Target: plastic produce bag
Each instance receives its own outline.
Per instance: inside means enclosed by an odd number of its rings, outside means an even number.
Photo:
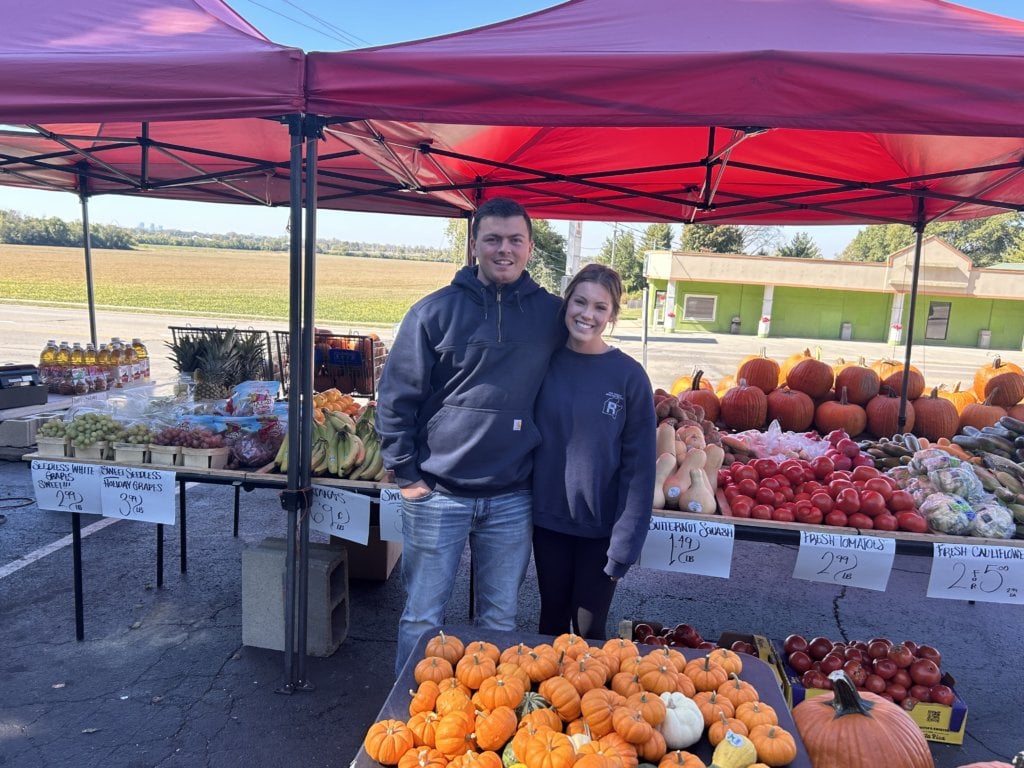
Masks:
[[[970,522],[969,532],[970,536],[1004,539],[1014,538],[1016,527],[1012,514],[1004,507],[995,502],[990,502],[976,509],[975,518]]]
[[[963,535],[967,534],[975,517],[975,512],[970,503],[963,498],[955,495],[943,493],[932,493],[923,503],[919,504],[919,509],[925,516],[931,528],[936,532],[957,535]]]
[[[275,416],[267,417],[242,417],[227,420],[225,438],[227,444],[231,449],[231,464],[240,467],[260,467],[269,463],[273,460],[287,432],[287,422]]]

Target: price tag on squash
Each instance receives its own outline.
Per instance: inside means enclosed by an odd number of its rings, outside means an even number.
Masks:
[[[735,537],[735,526],[731,524],[705,521],[654,516],[651,520],[649,531],[638,563],[646,568],[683,572],[700,575],[729,578]]]
[[[309,511],[311,528],[325,534],[335,536],[364,545],[368,543],[370,522],[370,497],[333,487],[314,484],[312,488],[312,501]]]
[[[1024,604],[1024,548],[965,543],[933,543],[933,558],[927,593],[927,597],[1001,603]]]
[[[402,510],[401,495],[398,488],[385,488],[380,489],[380,539],[386,541],[402,541]]]
[[[102,506],[100,495],[100,467],[96,465],[43,460],[32,460],[31,465],[32,481],[38,508],[63,512],[100,513]]]
[[[895,557],[895,539],[885,537],[809,531],[801,531],[800,544],[793,574],[793,578],[881,591],[885,591]]]
[[[102,514],[107,517],[136,520],[173,526],[176,521],[175,495],[176,491],[175,472],[113,465],[100,466]]]

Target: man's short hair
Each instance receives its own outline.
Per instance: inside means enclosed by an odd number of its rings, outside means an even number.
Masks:
[[[497,197],[484,202],[476,211],[473,217],[471,235],[474,240],[478,236],[479,222],[485,217],[508,218],[521,217],[525,220],[529,236],[532,241],[532,222],[525,208],[517,202],[509,198]]]

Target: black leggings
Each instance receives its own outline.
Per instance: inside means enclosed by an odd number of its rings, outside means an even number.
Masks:
[[[607,618],[616,584],[603,572],[607,561],[609,538],[593,539],[563,534],[534,526],[533,549],[541,601],[539,633],[558,636],[571,630],[583,637],[594,640],[605,640]]]

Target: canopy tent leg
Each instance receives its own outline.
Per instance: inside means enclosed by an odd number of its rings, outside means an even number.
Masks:
[[[903,373],[902,379],[897,429],[901,433],[905,430],[906,420],[906,409],[908,400],[909,372],[913,345],[914,323],[919,281],[920,264],[922,255],[924,229],[926,225],[924,218],[924,199],[920,196],[917,201],[917,220],[914,225],[915,235],[915,247],[912,271],[912,280],[909,311],[906,327],[907,335]]]
[[[79,176],[79,198],[81,203],[85,268],[86,272],[87,302],[91,341],[94,347],[98,348],[93,272],[92,266],[90,227],[88,201],[88,178],[81,172]]]

